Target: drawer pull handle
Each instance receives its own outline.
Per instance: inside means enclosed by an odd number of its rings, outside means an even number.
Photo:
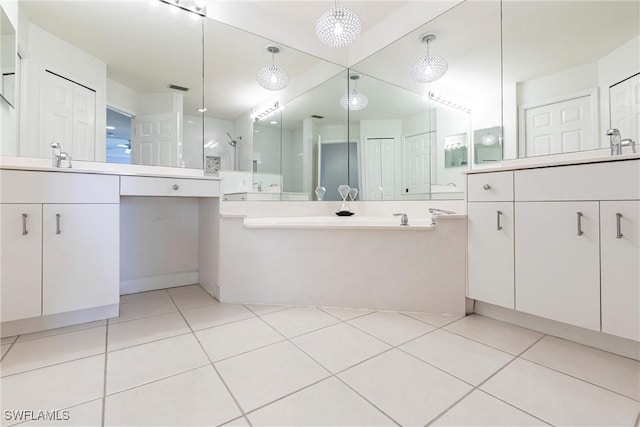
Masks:
[[[28,234],[27,225],[27,221],[28,215],[25,213],[23,213],[22,216],[22,235],[26,235]]]
[[[174,184],[172,187],[172,189],[177,191],[179,189],[179,185],[178,184]]]
[[[577,234],[578,236],[582,236],[584,234],[582,228],[582,220],[583,214],[582,212],[578,212],[576,213],[577,217]]]
[[[61,234],[60,222],[61,214],[56,214],[56,234]]]
[[[503,228],[501,224],[501,217],[502,213],[501,211],[497,211],[497,217],[496,215],[497,222],[497,226],[496,230],[500,231],[500,230],[504,229]]]
[[[620,213],[616,213],[616,232],[617,230],[616,238],[619,239],[623,237],[623,235],[621,232],[621,222],[622,214]]]
[[[487,191],[491,189],[491,186],[488,184],[484,184],[483,187],[484,190]]]

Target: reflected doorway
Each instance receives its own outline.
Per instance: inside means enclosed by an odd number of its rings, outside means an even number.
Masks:
[[[131,164],[131,116],[125,114],[107,107],[106,146],[106,159],[108,163]]]

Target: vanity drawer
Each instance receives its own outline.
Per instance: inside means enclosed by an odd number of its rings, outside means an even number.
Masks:
[[[219,181],[213,180],[152,177],[136,177],[122,176],[120,184],[120,194],[123,196],[164,196],[187,197],[218,197],[220,193],[219,188]]]
[[[506,171],[504,172],[498,172],[471,174],[467,175],[467,201],[513,201],[513,171]]]
[[[52,172],[13,170],[0,170],[0,179],[1,199],[2,203],[102,203],[106,204],[119,203],[119,177],[114,175],[107,175],[67,172]]]
[[[626,160],[567,166],[563,166],[515,171],[515,201],[521,201],[616,200],[640,200],[640,160]]]

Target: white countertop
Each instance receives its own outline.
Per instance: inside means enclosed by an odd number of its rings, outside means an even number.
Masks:
[[[539,160],[535,158],[530,158],[516,159],[503,162],[501,166],[464,171],[465,174],[473,174],[494,172],[516,170],[561,166],[608,162],[631,160],[640,159],[640,153],[615,156],[606,156],[575,158],[564,158],[556,160]]]
[[[2,156],[0,159],[0,169],[68,173],[101,174],[107,175],[136,176],[157,177],[183,179],[214,180],[219,182],[220,178],[215,176],[205,175],[202,170],[138,165],[114,164],[97,162],[73,161],[74,167],[70,168],[63,167],[59,168],[52,167],[50,159],[30,158],[12,157]]]

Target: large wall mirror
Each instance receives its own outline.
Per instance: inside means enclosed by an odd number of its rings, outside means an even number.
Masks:
[[[270,156],[281,161],[283,200],[286,192],[301,193],[306,200],[319,200],[316,189],[325,188],[321,200],[340,200],[337,188],[342,183],[358,189],[357,200],[418,200],[462,198],[464,193],[464,172],[473,162],[491,164],[501,160],[502,146],[501,93],[500,2],[465,2],[455,7],[312,90],[286,104],[282,116],[282,144],[278,145],[272,131],[271,143],[280,156]],[[442,77],[429,83],[416,82],[410,75],[411,65],[427,54],[425,39],[429,34],[429,54],[444,57],[449,66]],[[256,151],[254,155],[259,172],[266,159],[263,151]],[[262,136],[266,129],[253,127]]]
[[[203,137],[201,129],[191,129],[190,122],[202,106],[202,17],[161,2],[114,2],[21,1],[20,12],[24,19],[19,28],[24,45],[20,135],[17,155],[31,157],[51,157],[50,143],[56,141],[76,160],[98,161],[179,167],[202,168]]]
[[[504,78],[504,158],[527,157],[608,148],[610,143],[607,133],[608,128],[618,128],[622,137],[638,141],[640,134],[640,4],[636,1],[506,1],[502,3]]]
[[[0,82],[0,97],[12,107],[15,105],[16,93],[15,87],[16,85],[16,61],[17,57],[16,48],[16,31],[4,9],[0,5],[0,69],[2,78]]]

